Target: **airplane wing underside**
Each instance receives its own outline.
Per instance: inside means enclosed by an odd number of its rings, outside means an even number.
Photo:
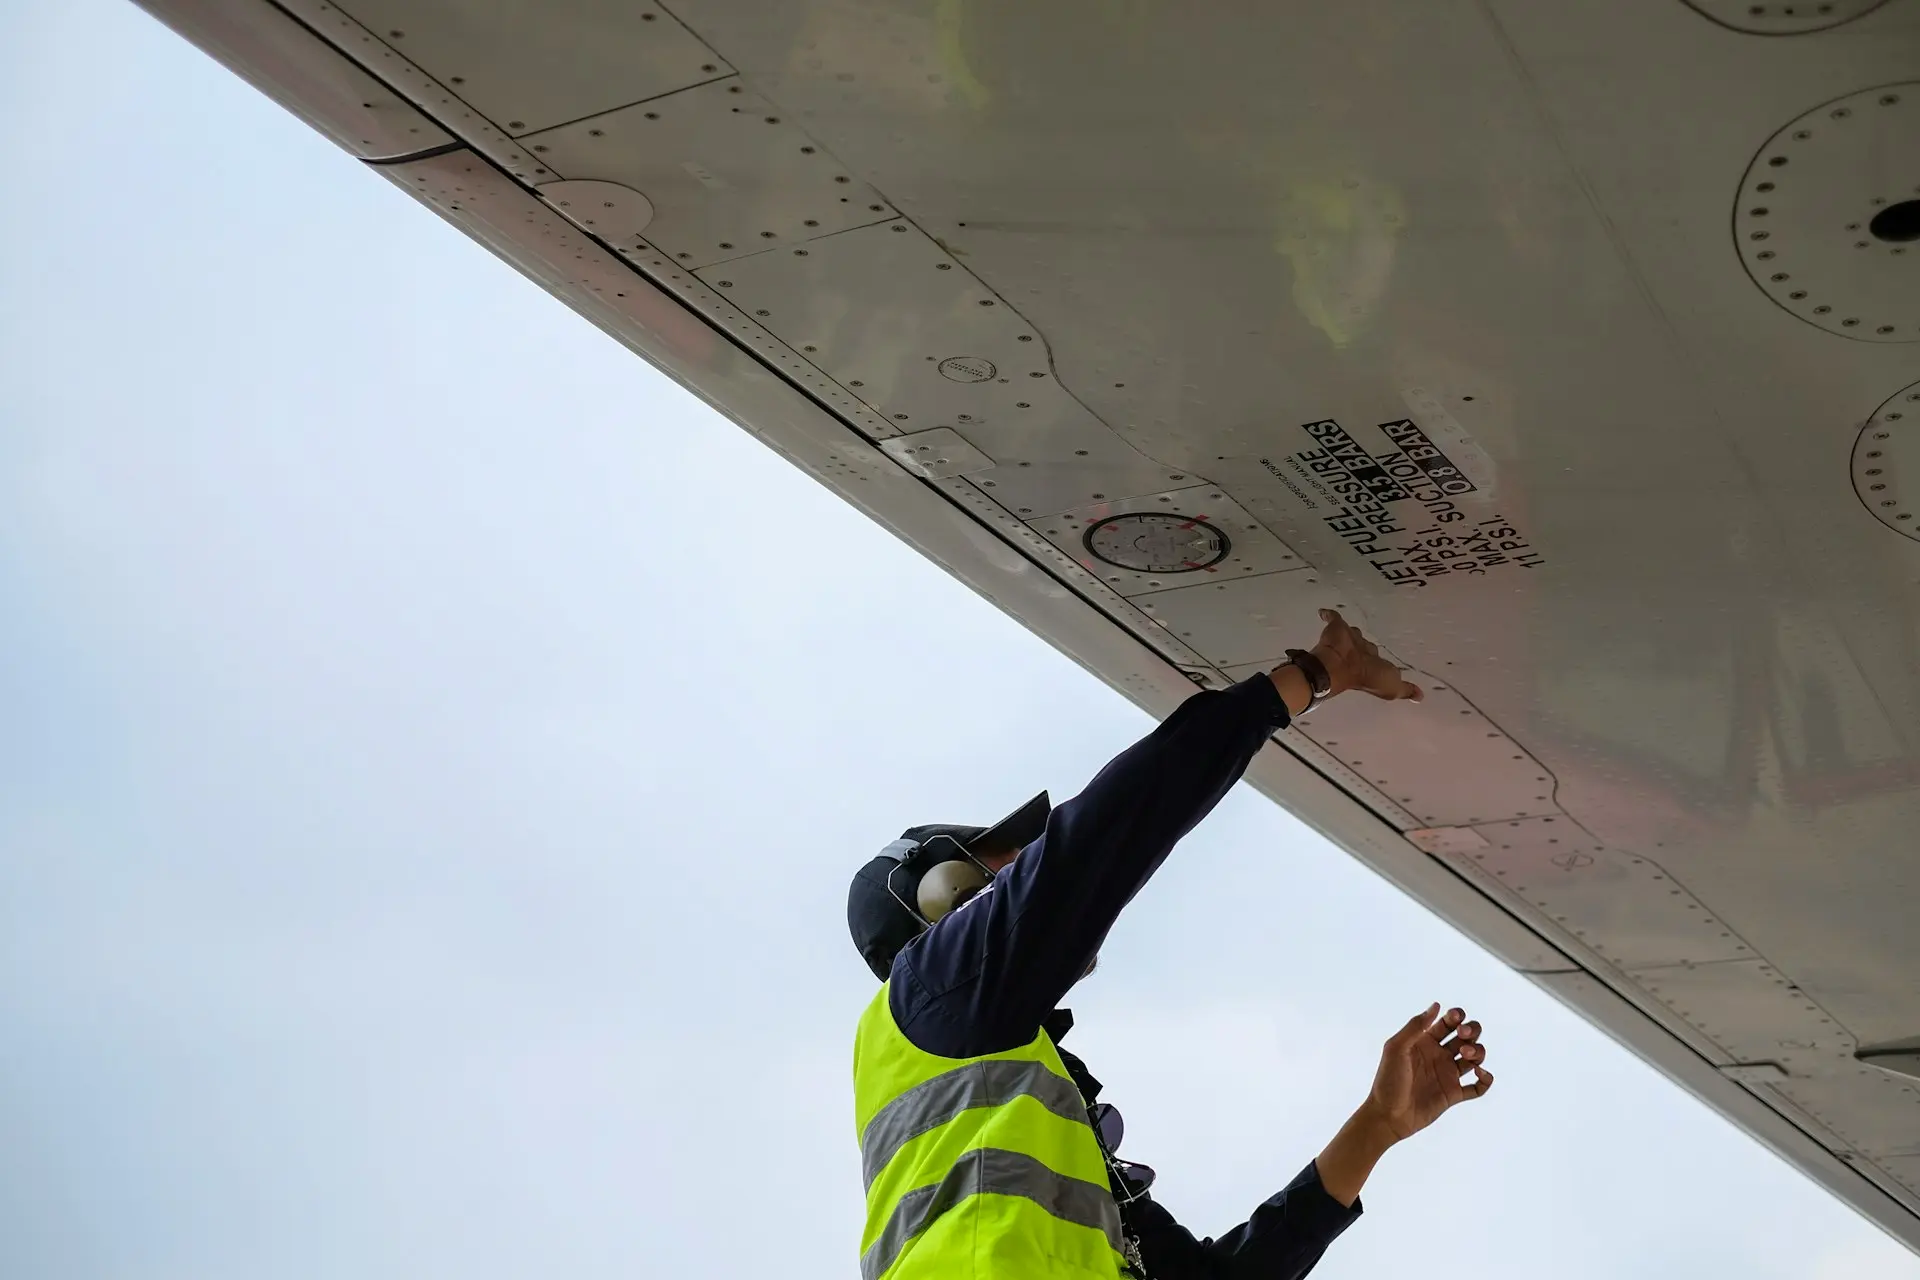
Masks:
[[[1254,783],[1915,1248],[1920,1248],[1920,661],[1920,6],[1911,1],[1551,0],[1174,5],[1134,0],[673,0],[141,0],[145,7],[1151,711],[1273,663],[1335,604],[1386,640],[1433,692],[1421,713],[1343,699],[1267,748]]]

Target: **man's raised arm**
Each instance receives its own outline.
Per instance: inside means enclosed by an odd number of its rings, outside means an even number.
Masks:
[[[1323,668],[1328,697],[1355,688],[1388,699],[1423,696],[1368,640],[1332,611],[1322,611],[1325,628],[1306,665],[1286,664],[1224,690],[1195,693],[1147,736],[1116,757],[1077,796],[1054,809],[1045,834],[1000,871],[990,889],[944,919],[902,951],[893,969],[892,1009],[901,1028],[922,1050],[962,1058],[1003,1050],[1027,1043],[1070,987],[1086,973],[1119,913],[1164,861],[1174,844],[1219,803],[1266,740],[1314,700],[1312,663]]]

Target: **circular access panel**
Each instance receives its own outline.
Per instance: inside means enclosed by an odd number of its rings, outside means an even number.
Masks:
[[[1853,450],[1851,467],[1854,489],[1867,508],[1879,521],[1905,536],[1920,541],[1920,479],[1920,381],[1902,389],[1880,406],[1861,430]]]
[[[1880,6],[1886,0],[1820,0],[1816,3],[1794,0],[1784,3],[1774,0],[1763,3],[1751,3],[1746,0],[1686,0],[1689,6],[1716,23],[1743,32],[1767,35],[1788,35],[1820,30],[1852,20]]]
[[[937,368],[941,375],[953,381],[965,383],[977,383],[989,381],[997,376],[997,368],[993,362],[978,356],[953,356],[939,361]]]
[[[1084,543],[1090,554],[1111,565],[1140,572],[1170,574],[1202,570],[1225,559],[1232,547],[1225,533],[1205,520],[1173,513],[1151,512],[1112,516],[1090,525],[1084,535]]]
[[[1835,334],[1866,341],[1909,342],[1920,340],[1920,81],[1868,89],[1815,108],[1776,133],[1754,158],[1743,180],[1732,220],[1737,246],[1749,275],[1777,304],[1806,321]]]

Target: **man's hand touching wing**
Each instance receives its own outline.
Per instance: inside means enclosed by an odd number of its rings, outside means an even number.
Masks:
[[[1326,698],[1357,689],[1386,700],[1422,701],[1425,691],[1402,675],[1400,668],[1380,654],[1377,646],[1333,609],[1319,610],[1324,629],[1310,656],[1325,670],[1327,683]],[[1298,715],[1310,708],[1314,701],[1313,687],[1306,672],[1290,658],[1269,674],[1291,714]]]
[[[1425,693],[1418,685],[1404,678],[1399,667],[1380,655],[1377,645],[1348,623],[1335,610],[1321,609],[1320,617],[1324,625],[1322,633],[1312,652],[1325,668],[1331,682],[1331,697],[1349,689],[1359,689],[1386,700],[1422,700]]]

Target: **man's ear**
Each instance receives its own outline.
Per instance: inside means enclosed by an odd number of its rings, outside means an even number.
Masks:
[[[948,915],[990,883],[988,875],[970,861],[960,859],[938,863],[920,878],[917,893],[918,906],[922,914],[931,924]]]

